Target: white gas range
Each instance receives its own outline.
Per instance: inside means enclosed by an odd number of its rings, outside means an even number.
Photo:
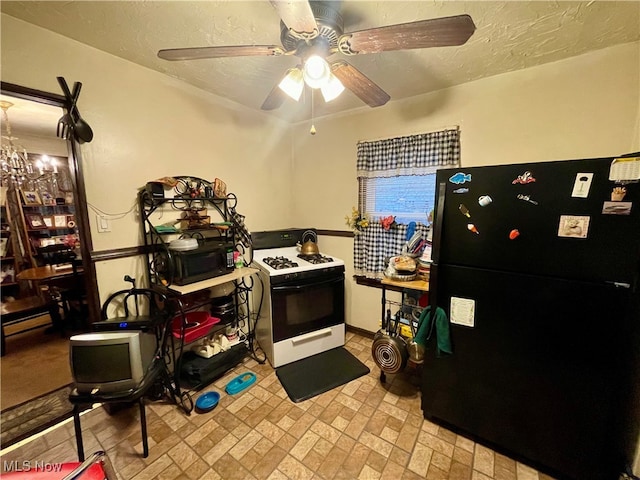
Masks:
[[[296,245],[308,229],[288,229],[276,231],[252,233],[253,251],[253,266],[258,267],[263,289],[262,304],[255,327],[256,337],[271,364],[275,368],[344,345],[345,337],[344,310],[344,261],[324,253],[302,257]]]
[[[254,251],[254,261],[271,276],[289,275],[316,270],[326,270],[329,268],[344,266],[344,261],[334,257],[322,254],[310,255],[302,255],[296,246],[260,250]]]

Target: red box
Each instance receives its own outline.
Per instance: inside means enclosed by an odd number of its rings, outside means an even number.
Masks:
[[[220,319],[215,317],[210,316],[209,312],[199,311],[194,312],[189,312],[185,314],[185,320],[186,324],[184,330],[184,342],[188,343],[206,335],[212,326],[220,322]],[[177,315],[172,321],[172,333],[175,338],[181,338],[182,328],[182,315]]]

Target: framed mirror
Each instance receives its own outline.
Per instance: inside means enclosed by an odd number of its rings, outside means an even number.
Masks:
[[[14,105],[6,109],[6,113],[11,130],[12,142],[26,150],[33,173],[14,186],[21,190],[21,199],[25,192],[32,195],[29,199],[40,200],[39,204],[25,207],[30,215],[39,215],[53,219],[65,217],[66,222],[57,221],[32,235],[28,232],[22,241],[25,257],[23,265],[29,267],[41,266],[43,262],[38,256],[38,250],[29,250],[35,244],[50,249],[58,245],[70,247],[78,256],[73,268],[82,268],[84,286],[86,290],[86,313],[88,317],[84,323],[88,325],[99,319],[99,298],[94,264],[91,260],[92,246],[82,168],[82,162],[79,145],[75,139],[63,139],[58,137],[58,121],[67,112],[68,106],[66,98],[60,94],[41,91],[18,85],[1,82],[0,100]],[[3,145],[7,142],[7,125],[2,125]],[[3,184],[7,184],[7,172],[3,171]]]

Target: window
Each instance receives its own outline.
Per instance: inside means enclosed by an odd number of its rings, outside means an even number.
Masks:
[[[398,223],[407,224],[411,222],[418,222],[426,224],[428,215],[433,209],[435,200],[436,177],[435,173],[421,175],[403,175],[391,177],[367,178],[360,178],[360,211],[366,214],[370,219],[377,219],[391,215],[395,216]]]
[[[359,186],[359,210],[370,218],[370,225],[357,234],[354,241],[354,268],[356,275],[378,278],[382,277],[389,257],[401,254],[407,242],[407,235],[420,235],[426,240],[428,233],[428,215],[434,209],[436,184],[435,173],[437,169],[460,167],[460,149],[459,132],[457,128],[435,132],[368,142],[359,142],[357,146],[357,171]],[[394,215],[397,224],[389,229],[380,223],[380,219]],[[410,230],[410,222],[416,222],[415,229]]]

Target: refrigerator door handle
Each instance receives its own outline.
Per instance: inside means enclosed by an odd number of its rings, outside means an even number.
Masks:
[[[435,213],[435,218],[439,220],[434,224],[434,228],[432,241],[433,245],[432,256],[432,262],[436,264],[439,263],[440,250],[442,235],[442,227],[445,203],[446,195],[446,182],[440,182],[438,186],[437,197],[437,209]]]

